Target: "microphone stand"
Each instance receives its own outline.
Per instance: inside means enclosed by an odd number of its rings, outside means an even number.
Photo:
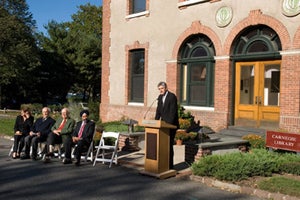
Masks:
[[[144,118],[143,119],[147,118],[146,117],[146,116],[152,107],[155,101],[159,100],[156,98],[152,103],[148,109],[147,110],[145,114],[144,113]]]

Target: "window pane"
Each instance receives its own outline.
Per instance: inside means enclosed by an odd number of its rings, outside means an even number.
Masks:
[[[258,52],[265,52],[269,51],[269,49],[267,45],[261,41],[257,41],[253,43],[249,46],[248,51],[249,53]]]
[[[187,65],[185,64],[183,65],[182,74],[182,84],[183,82],[182,87],[182,101],[186,101],[187,99],[187,76],[188,78],[187,69]]]
[[[146,0],[131,0],[132,4],[131,9],[132,7],[132,11],[131,14],[145,11],[146,9]]]
[[[130,101],[139,102],[143,102],[144,96],[144,64],[145,53],[144,49],[140,49],[136,50],[130,51],[129,58],[131,70],[131,87],[129,88],[131,96],[130,99],[131,97]]]
[[[138,75],[140,76],[136,76],[132,77],[132,84],[133,82],[131,91],[132,93],[132,99],[130,100],[137,102],[143,102],[144,90],[144,76]]]
[[[206,103],[207,96],[206,85],[192,85],[190,90],[190,103],[196,105],[207,106],[207,101]]]
[[[191,67],[191,81],[205,81],[206,79],[206,66],[204,64],[198,63],[200,64],[193,64]]]
[[[133,51],[131,52],[132,66],[132,70],[133,74],[144,74],[144,51],[142,50],[136,50],[138,51]]]
[[[207,68],[205,63],[194,63],[190,65],[190,81],[189,85],[190,89],[190,96],[189,101],[190,99],[190,104],[194,105],[207,106],[207,97],[208,93],[207,88],[208,90],[207,77]]]
[[[271,64],[269,65],[265,65],[264,82],[264,105],[267,106],[279,106],[280,88],[280,65],[276,64]]]
[[[252,65],[248,65],[250,66],[242,66],[241,69],[240,75],[241,79],[240,96],[240,104],[253,104],[254,86],[254,66]]]
[[[192,53],[191,57],[200,57],[207,56],[208,55],[206,51],[203,47],[199,47],[195,49]]]

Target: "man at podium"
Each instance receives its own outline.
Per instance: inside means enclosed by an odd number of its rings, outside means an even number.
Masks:
[[[178,115],[177,98],[175,94],[169,91],[166,82],[159,82],[157,86],[160,94],[158,98],[158,102],[156,111],[155,120],[162,120],[177,127],[179,127]],[[170,129],[170,149],[169,154],[170,152],[169,159],[169,165],[170,169],[173,169],[174,167],[173,159],[174,155],[173,145],[176,132],[177,129]]]

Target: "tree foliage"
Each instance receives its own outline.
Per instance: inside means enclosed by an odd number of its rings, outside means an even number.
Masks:
[[[100,78],[101,52],[102,30],[102,7],[90,6],[92,5],[88,4],[87,5],[79,7],[79,11],[72,16],[73,21],[70,23],[68,25],[70,32],[70,37],[73,42],[74,40],[73,46],[75,50],[73,56],[73,60],[77,74],[76,79],[77,80],[73,87],[73,90],[81,91],[85,94],[86,92],[91,96],[95,97],[100,91]]]
[[[25,0],[0,0],[0,88],[0,103],[1,107],[7,106],[7,102],[11,102],[13,98],[20,103],[41,103],[46,104],[50,101],[64,101],[68,91],[80,92],[88,95],[83,100],[93,97],[100,93],[101,60],[102,12],[102,7],[98,7],[88,4],[80,6],[77,13],[73,14],[71,22],[59,23],[55,21],[50,21],[46,27],[47,33],[47,37],[42,33],[35,32],[35,22],[32,18],[32,14],[28,11],[28,7]],[[7,101],[1,104],[1,99]]]
[[[18,99],[22,98],[23,100],[30,94],[25,91],[30,91],[31,83],[32,79],[30,79],[32,70],[34,70],[39,64],[39,60],[38,51],[35,43],[35,39],[33,35],[33,31],[35,23],[32,19],[32,15],[28,12],[28,6],[24,0],[2,0],[0,4],[0,76],[0,104],[2,104],[1,100],[8,102],[13,98]],[[15,87],[19,88],[13,92],[12,91]],[[3,95],[5,92],[5,98]]]
[[[86,5],[81,5],[78,12],[72,16],[73,21],[59,24],[54,21],[52,21],[45,27],[48,32],[49,37],[44,37],[40,36],[40,39],[42,50],[48,52],[56,52],[56,55],[62,59],[66,68],[68,71],[68,90],[76,92],[81,92],[88,95],[83,100],[87,99],[89,97],[95,97],[96,94],[100,92],[100,87],[101,43],[101,39],[102,31],[101,33],[102,17],[102,7],[98,7],[88,4]]]

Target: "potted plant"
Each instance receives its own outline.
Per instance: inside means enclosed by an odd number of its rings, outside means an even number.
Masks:
[[[183,141],[186,141],[187,140],[189,136],[187,132],[186,131],[181,129],[182,130],[177,130],[176,134],[175,135],[175,140],[177,145],[182,145]]]
[[[198,133],[196,132],[190,132],[188,133],[184,130],[178,130],[176,133],[175,137],[176,143],[177,145],[181,145],[184,142],[188,141],[192,141],[196,140]]]
[[[187,129],[191,126],[191,122],[190,119],[187,119],[179,118],[179,129]]]
[[[190,113],[192,112],[185,112],[185,111],[184,107],[183,107],[179,105],[178,104],[178,109],[179,125],[179,129],[188,129],[191,125],[194,120],[194,116]]]

